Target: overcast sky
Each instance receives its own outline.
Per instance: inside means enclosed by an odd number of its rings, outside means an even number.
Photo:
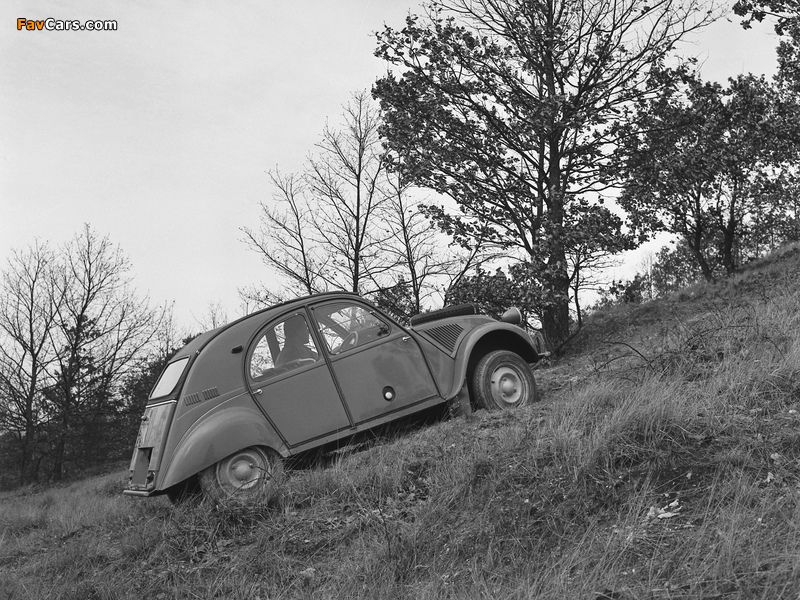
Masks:
[[[258,202],[271,197],[267,171],[278,166],[284,173],[298,170],[320,135],[327,119],[335,123],[352,92],[369,88],[386,67],[373,56],[374,32],[386,24],[400,28],[408,11],[416,11],[420,3],[403,0],[268,0],[232,2],[204,1],[83,0],[79,2],[3,0],[0,7],[0,263],[3,269],[11,249],[24,247],[38,239],[56,246],[76,234],[85,222],[117,244],[133,263],[135,287],[153,303],[174,302],[178,321],[191,330],[213,302],[227,305],[230,317],[237,316],[238,288],[270,280],[264,265],[241,241],[240,227],[258,225]],[[736,18],[718,23],[681,51],[701,58],[703,78],[720,81],[740,73],[774,73],[776,39],[767,25],[743,33]],[[118,31],[17,31],[18,18],[42,20],[50,17],[61,20],[114,19]]]

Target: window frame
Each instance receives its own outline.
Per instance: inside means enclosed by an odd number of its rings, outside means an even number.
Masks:
[[[156,383],[148,396],[148,401],[166,397],[174,393],[180,382],[185,372],[189,362],[190,356],[185,356],[168,363],[161,373]],[[173,372],[179,363],[183,363],[182,367],[177,372],[177,377],[175,377],[170,388],[166,392],[156,395],[156,393],[162,385],[165,380],[166,375]]]
[[[245,373],[248,381],[252,384],[262,385],[266,383],[289,374],[294,374],[309,367],[314,367],[325,362],[320,347],[318,340],[314,333],[315,328],[312,320],[306,310],[302,308],[290,312],[281,314],[263,326],[254,337],[247,352],[245,363]],[[308,348],[318,354],[314,362],[292,368],[280,367],[275,367],[275,362],[285,347],[285,333],[284,337],[284,348],[281,347],[276,332],[276,327],[296,316],[300,316],[304,321],[309,334],[309,341],[314,348]],[[253,375],[253,359],[259,347],[265,339],[269,351],[270,367],[257,376]]]
[[[324,348],[329,357],[334,358],[390,338],[396,331],[397,326],[392,320],[381,314],[371,307],[360,302],[350,300],[339,299],[318,304],[311,308],[315,332],[321,342],[320,346]],[[325,326],[341,338],[342,343],[354,331],[363,331],[375,327],[380,327],[381,323],[387,327],[386,333],[378,334],[375,338],[358,344],[352,347],[343,349],[337,351],[329,345],[328,338],[322,330]],[[349,308],[357,308],[368,314],[379,323],[378,325],[371,325],[360,330],[349,330],[330,316],[334,313]],[[319,314],[324,308],[339,305],[343,308],[332,310],[323,316]]]

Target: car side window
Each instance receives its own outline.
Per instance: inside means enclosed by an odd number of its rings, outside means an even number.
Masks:
[[[314,308],[314,315],[319,327],[319,331],[330,353],[334,355],[361,346],[381,337],[389,335],[391,328],[390,324],[365,307],[360,305],[346,302],[336,302]]]
[[[295,314],[272,326],[268,327],[257,342],[250,356],[249,363],[249,373],[251,378],[255,380],[262,380],[318,361],[320,357],[309,330],[307,321],[302,314]]]

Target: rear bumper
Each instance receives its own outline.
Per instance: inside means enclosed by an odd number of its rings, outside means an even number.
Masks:
[[[148,497],[152,495],[152,492],[143,491],[126,489],[122,491],[123,495],[135,496],[140,497]]]

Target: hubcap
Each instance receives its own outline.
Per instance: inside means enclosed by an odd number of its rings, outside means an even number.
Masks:
[[[239,461],[231,465],[231,477],[235,480],[241,483],[247,482],[253,478],[254,469],[254,465],[247,461]]]
[[[495,400],[504,404],[516,404],[522,398],[524,386],[515,370],[505,366],[500,366],[492,373],[491,382],[491,388],[492,394]]]
[[[221,485],[232,492],[248,489],[258,486],[263,480],[269,477],[268,468],[260,454],[252,451],[246,451],[237,454],[220,463],[218,471],[218,479]]]

